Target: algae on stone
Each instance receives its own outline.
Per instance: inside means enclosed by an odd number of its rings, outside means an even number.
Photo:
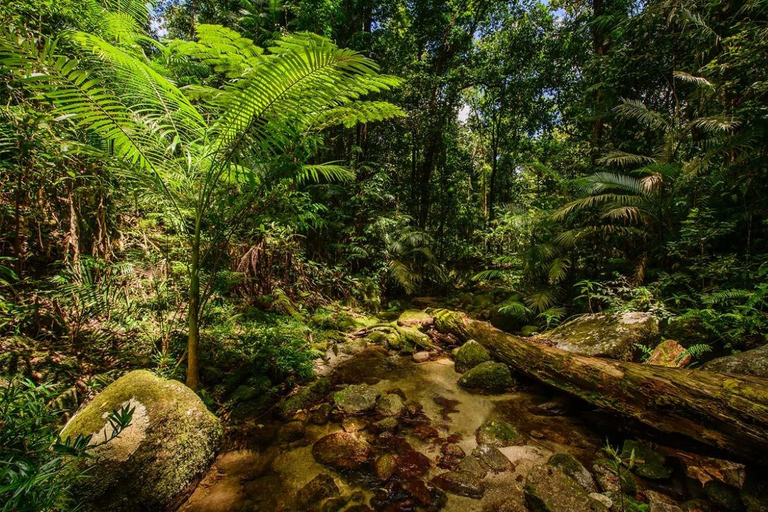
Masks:
[[[620,456],[625,460],[630,458],[634,452],[635,465],[632,470],[639,476],[653,480],[661,480],[669,478],[672,473],[672,468],[665,465],[665,457],[651,448],[647,444],[632,440],[625,441]]]
[[[304,387],[299,388],[296,392],[279,403],[277,407],[280,415],[285,419],[289,419],[299,411],[307,409],[330,392],[331,388],[331,384],[329,379],[321,378]]]
[[[214,457],[222,436],[221,423],[205,406],[198,396],[180,382],[162,379],[145,370],[137,370],[129,373],[108,386],[69,421],[60,434],[63,439],[94,434],[94,442],[99,441],[100,433],[105,427],[107,414],[127,404],[135,408],[132,424],[119,437],[93,451],[93,459],[79,460],[75,463],[87,468],[92,477],[76,484],[73,492],[84,501],[84,511],[119,511],[162,510],[200,474],[207,469]]]
[[[490,353],[480,344],[474,340],[469,340],[453,352],[456,372],[463,373],[482,363],[490,360]]]
[[[595,357],[604,357],[628,361],[632,360],[636,351],[636,345],[651,347],[657,344],[660,337],[658,324],[653,316],[648,313],[632,312],[615,316],[600,314],[583,315],[552,330],[540,336],[553,343],[557,348],[578,354]]]
[[[374,408],[381,393],[377,390],[365,384],[351,385],[344,389],[333,394],[333,400],[336,405],[342,412],[350,414],[359,414],[367,412]]]
[[[459,378],[458,382],[461,387],[482,389],[490,391],[502,391],[514,384],[510,369],[507,365],[491,361],[487,361],[472,368]]]
[[[522,438],[518,431],[511,425],[505,421],[500,419],[488,419],[481,424],[476,433],[476,440],[478,444],[487,444],[504,447],[521,444]]]

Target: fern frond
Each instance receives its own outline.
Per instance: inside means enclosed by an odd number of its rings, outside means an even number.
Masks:
[[[301,184],[312,181],[317,183],[322,180],[340,182],[346,182],[354,180],[355,174],[353,170],[345,166],[330,163],[322,164],[306,165],[302,166],[301,172],[293,178],[296,183]]]
[[[627,99],[622,99],[622,102],[614,108],[614,111],[621,116],[637,120],[649,128],[666,131],[671,128],[670,122],[660,113],[649,110],[646,105],[640,101]]]

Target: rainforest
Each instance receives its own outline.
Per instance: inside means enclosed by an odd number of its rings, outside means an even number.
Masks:
[[[752,0],[2,0],[0,18],[0,512],[342,512],[768,512],[768,1]]]

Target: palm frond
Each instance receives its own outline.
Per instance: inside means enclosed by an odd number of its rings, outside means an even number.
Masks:
[[[671,127],[670,122],[660,113],[652,111],[644,104],[640,101],[628,99],[622,99],[622,102],[614,108],[614,111],[621,116],[637,120],[646,126],[652,129],[667,130]]]

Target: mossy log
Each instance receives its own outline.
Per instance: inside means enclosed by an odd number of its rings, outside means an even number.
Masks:
[[[578,397],[598,407],[639,421],[663,432],[683,435],[741,457],[764,464],[768,463],[768,380],[750,376],[656,366],[581,356],[503,332],[484,322],[471,319],[464,315],[443,310],[441,315],[453,317],[453,322],[442,322],[442,327],[457,336],[478,341],[498,360],[504,362],[516,371]]]

